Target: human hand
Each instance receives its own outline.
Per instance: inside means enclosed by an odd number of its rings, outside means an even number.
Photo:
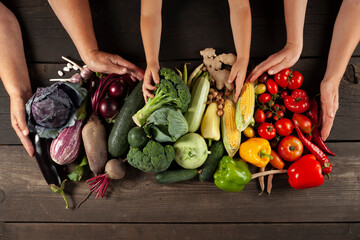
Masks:
[[[152,64],[148,64],[145,72],[143,86],[142,86],[144,98],[147,103],[147,98],[154,98],[154,93],[153,95],[150,91],[156,90],[156,86],[152,85],[152,79],[156,85],[160,83],[159,72],[159,70],[160,68],[158,63],[150,63]]]
[[[253,82],[254,81],[265,72],[267,71],[269,75],[273,75],[286,68],[289,68],[293,66],[298,60],[301,54],[302,49],[302,45],[293,44],[291,43],[287,43],[285,47],[283,49],[276,53],[270,56],[264,61],[255,67],[252,72],[251,72],[247,78],[247,81]]]
[[[143,70],[132,63],[124,59],[118,55],[104,52],[97,50],[93,50],[86,54],[83,60],[89,69],[95,72],[99,72],[108,74],[115,73],[121,75],[128,73],[133,81],[139,80],[143,80],[144,74]]]
[[[330,133],[336,113],[339,107],[339,85],[335,82],[337,81],[329,81],[324,79],[321,83],[320,90],[321,96],[320,101],[321,111],[320,115],[321,123],[321,137],[323,141],[326,141]]]
[[[25,99],[21,97],[10,97],[10,102],[11,120],[11,124],[22,144],[30,156],[33,157],[34,155],[34,148],[31,141],[29,137],[29,131],[26,122],[25,107],[26,99]]]
[[[247,71],[248,60],[244,59],[238,58],[233,66],[232,66],[228,81],[230,83],[231,83],[235,81],[235,85],[236,89],[235,92],[234,101],[237,102],[241,92],[246,75]]]

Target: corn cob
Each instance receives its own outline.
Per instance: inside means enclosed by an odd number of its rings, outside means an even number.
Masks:
[[[223,110],[224,110],[224,113],[221,119],[223,141],[225,148],[228,153],[230,157],[233,157],[239,149],[240,144],[241,140],[241,132],[238,131],[236,127],[235,118],[235,105],[233,101],[228,99],[225,102]]]
[[[255,90],[254,83],[245,83],[243,87],[241,92],[240,97],[236,105],[236,126],[239,131],[242,132],[249,124],[250,123],[254,113],[255,103]]]

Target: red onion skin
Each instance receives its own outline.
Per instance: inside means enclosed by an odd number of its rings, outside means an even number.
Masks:
[[[125,84],[123,80],[119,80],[121,81],[115,81],[109,86],[108,91],[109,95],[114,98],[124,97],[123,96],[125,92],[125,89],[124,84]]]
[[[119,105],[117,100],[113,98],[105,98],[101,100],[99,104],[99,111],[101,116],[105,118],[112,118],[115,116],[119,109]]]

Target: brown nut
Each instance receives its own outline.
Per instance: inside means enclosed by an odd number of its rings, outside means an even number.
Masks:
[[[223,114],[224,113],[223,110],[219,110],[218,109],[217,114],[220,118]]]
[[[220,104],[216,107],[220,110],[224,109],[223,108],[223,105],[221,104]]]

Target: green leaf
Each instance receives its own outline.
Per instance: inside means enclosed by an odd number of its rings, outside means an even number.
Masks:
[[[65,184],[67,180],[66,178],[61,184],[61,186],[59,187],[53,184],[50,185],[50,187],[53,192],[61,194],[61,196],[62,196],[64,200],[66,205],[66,209],[70,208],[69,207],[69,205],[64,191],[65,187]]]
[[[88,169],[84,166],[88,166],[88,161],[86,156],[84,156],[81,162],[78,166],[76,166],[73,172],[69,174],[68,173],[68,178],[72,181],[80,181],[82,178],[86,169]]]

